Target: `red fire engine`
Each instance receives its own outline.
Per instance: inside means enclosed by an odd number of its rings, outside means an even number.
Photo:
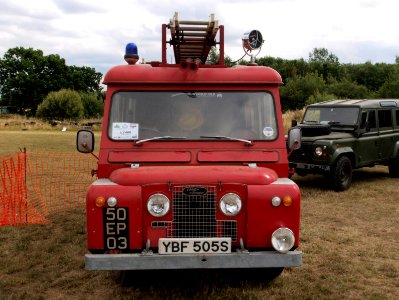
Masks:
[[[105,75],[104,82],[107,88],[97,174],[98,179],[93,182],[87,193],[87,245],[90,253],[85,256],[86,268],[90,270],[120,270],[231,269],[249,269],[277,275],[286,267],[295,267],[301,265],[302,253],[298,251],[300,220],[300,192],[298,186],[288,178],[287,144],[284,134],[278,85],[282,84],[281,76],[272,68],[255,65],[253,54],[250,65],[224,66],[224,28],[211,16],[209,21],[179,21],[177,13],[169,24],[162,25],[162,62],[138,63],[137,45],[131,43],[127,45],[125,59],[129,64],[114,67]],[[260,32],[253,30],[243,35],[243,46],[247,53],[254,53],[263,43]],[[80,130],[77,137],[77,147],[80,152],[91,153],[94,147],[94,134],[89,130]],[[300,135],[294,128],[288,135],[288,144],[291,149],[297,147],[300,142]],[[219,61],[212,65],[207,61],[211,48],[219,45]],[[174,48],[175,63],[167,63],[167,44]]]

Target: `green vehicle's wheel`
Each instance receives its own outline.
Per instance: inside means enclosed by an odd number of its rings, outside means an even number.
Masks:
[[[389,165],[389,173],[391,177],[398,178],[399,176],[399,156],[397,155],[396,157],[392,159]]]
[[[337,161],[334,167],[331,172],[331,177],[333,188],[336,191],[343,191],[349,188],[351,184],[352,180],[352,167],[351,162],[349,158],[345,156],[341,156]]]
[[[307,172],[305,170],[301,169],[295,169],[296,174],[298,174],[300,176],[306,176],[307,174]]]

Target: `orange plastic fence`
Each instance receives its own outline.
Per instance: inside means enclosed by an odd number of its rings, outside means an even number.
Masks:
[[[89,185],[93,179],[91,176],[91,170],[96,168],[97,161],[91,156],[78,153],[72,153],[30,152],[28,151],[6,156],[0,158],[0,226],[13,225],[36,224],[48,224],[47,216],[52,213],[62,210],[74,207],[79,207],[84,205],[86,192]]]

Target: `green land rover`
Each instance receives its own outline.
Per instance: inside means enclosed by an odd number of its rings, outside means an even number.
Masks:
[[[292,152],[289,158],[290,166],[298,175],[303,176],[310,174],[322,174],[330,181],[334,191],[343,191],[350,187],[352,180],[352,170],[363,167],[370,167],[378,164],[388,166],[390,176],[399,178],[399,100],[389,99],[379,99],[377,100],[333,100],[310,105],[306,109],[302,121],[296,125],[302,129],[302,138],[300,147]]]

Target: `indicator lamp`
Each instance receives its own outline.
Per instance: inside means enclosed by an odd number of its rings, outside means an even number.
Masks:
[[[287,195],[288,196],[284,196],[283,199],[283,205],[287,207],[292,205],[292,201],[293,203],[291,196]]]
[[[105,197],[100,196],[96,198],[95,201],[95,205],[98,207],[103,207],[105,205],[106,201]]]
[[[138,60],[139,59],[137,45],[134,43],[128,43],[126,46],[124,58],[126,62],[130,65],[135,65]]]

